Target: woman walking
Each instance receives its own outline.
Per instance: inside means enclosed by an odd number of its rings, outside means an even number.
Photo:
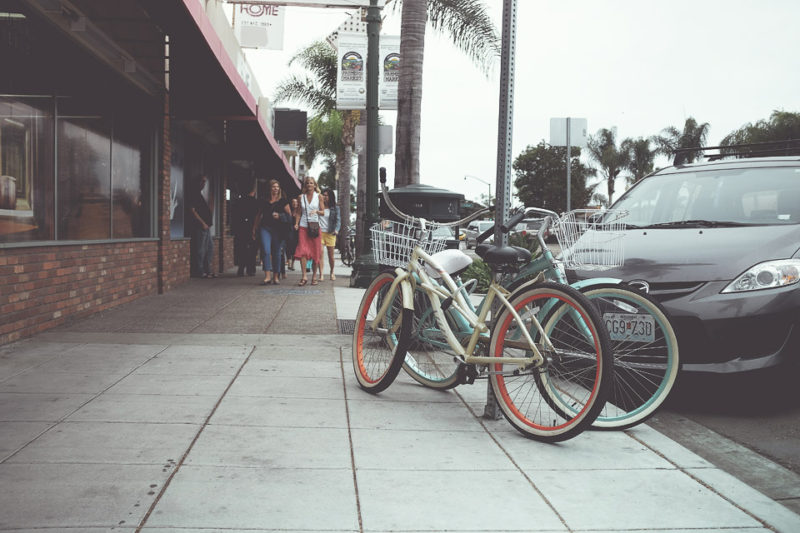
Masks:
[[[320,225],[323,257],[320,261],[319,270],[319,276],[321,280],[324,280],[323,270],[325,250],[326,248],[330,271],[330,280],[335,280],[334,267],[334,251],[336,244],[337,235],[340,229],[340,222],[339,207],[337,206],[335,194],[333,190],[328,188],[323,191],[322,195],[325,205],[324,214],[320,216]]]
[[[261,203],[253,228],[253,238],[259,232],[263,253],[263,269],[265,276],[261,284],[266,285],[270,284],[279,285],[280,269],[283,260],[283,248],[287,227],[291,220],[291,214],[289,204],[282,190],[278,181],[273,179],[269,183],[269,198]]]
[[[323,199],[317,191],[316,180],[310,176],[305,178],[303,191],[298,199],[299,207],[295,219],[295,227],[298,231],[298,245],[294,256],[300,260],[302,278],[298,285],[303,286],[308,283],[307,274],[305,267],[309,258],[312,262],[312,278],[311,285],[317,285],[316,271],[321,255],[321,238],[319,228],[319,216],[324,214],[325,204]]]
[[[297,198],[292,198],[290,202],[290,208],[292,216],[292,222],[289,226],[287,234],[285,249],[285,253],[288,269],[294,272],[295,254],[298,242],[298,232],[294,225],[294,217],[298,214],[299,204]]]

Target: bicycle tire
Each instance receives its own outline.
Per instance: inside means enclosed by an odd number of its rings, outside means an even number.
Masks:
[[[628,429],[650,418],[664,402],[673,388],[679,372],[680,363],[678,341],[667,315],[660,304],[648,296],[624,285],[585,286],[581,290],[597,307],[610,334],[615,364],[614,385],[605,406],[593,424],[596,429]],[[642,335],[632,334],[615,326],[628,315],[651,315],[653,324],[648,320],[643,323],[647,329],[652,325],[652,341]]]
[[[457,372],[459,364],[451,350],[437,322],[429,296],[424,290],[418,287],[415,291],[414,298],[414,311],[410,338],[402,368],[415,380],[424,386],[438,390],[448,390],[458,385],[458,377]]]
[[[349,245],[349,243],[345,243],[341,255],[341,260],[344,265],[348,267],[352,265],[353,260],[353,256],[352,251]]]
[[[495,396],[505,418],[526,437],[545,442],[558,442],[574,437],[590,426],[602,409],[612,386],[613,374],[613,357],[608,333],[598,313],[586,296],[567,286],[550,282],[543,282],[512,296],[511,304],[524,323],[519,324],[507,308],[502,309],[492,330],[490,345],[490,356],[526,356],[531,352],[520,345],[522,327],[527,330],[546,360],[544,365],[533,368],[518,369],[517,365],[490,364],[490,378]],[[545,347],[541,333],[532,323],[532,317],[537,317],[555,350]]]
[[[364,294],[358,310],[354,329],[352,355],[355,374],[361,388],[371,393],[378,393],[389,387],[396,378],[402,366],[404,358],[397,354],[405,354],[405,347],[408,342],[413,311],[403,308],[401,291],[399,287],[392,296],[393,300],[377,329],[373,330],[370,325],[377,314],[385,298],[390,297],[388,293],[396,277],[394,273],[385,272],[378,275],[371,283]]]

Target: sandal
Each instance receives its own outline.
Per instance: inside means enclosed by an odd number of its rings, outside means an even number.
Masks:
[[[306,279],[301,279],[299,283],[298,282],[298,286],[305,286],[307,284],[308,280]]]
[[[336,276],[332,273],[330,275],[330,279],[331,281],[335,281],[336,280]]]
[[[312,279],[311,284],[312,285],[318,285],[319,283],[320,282],[316,279]]]

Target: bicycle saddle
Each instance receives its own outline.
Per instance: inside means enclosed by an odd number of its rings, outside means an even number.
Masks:
[[[476,254],[482,258],[486,263],[495,268],[506,267],[516,268],[530,262],[532,258],[532,254],[528,249],[516,246],[497,246],[489,244],[480,244],[475,247]]]

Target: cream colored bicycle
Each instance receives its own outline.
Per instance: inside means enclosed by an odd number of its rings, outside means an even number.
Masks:
[[[433,238],[434,229],[441,226],[464,225],[484,212],[448,224],[436,224],[404,214],[392,204],[385,187],[385,175],[382,171],[381,179],[384,202],[403,222],[382,221],[371,228],[375,261],[394,270],[380,273],[366,290],[357,314],[352,351],[355,374],[361,388],[373,393],[383,391],[395,380],[405,360],[415,320],[422,310],[415,309],[415,291],[423,291],[435,316],[436,325],[459,365],[459,384],[465,384],[488,378],[503,415],[516,429],[529,438],[552,442],[568,439],[578,434],[591,424],[604,406],[613,378],[613,358],[608,333],[598,313],[586,297],[566,285],[534,279],[510,292],[493,280],[489,287],[485,303],[476,314],[466,300],[466,292],[451,278],[469,265],[471,259],[458,250],[445,250],[445,241]],[[530,252],[519,248],[495,246],[483,255],[494,273],[515,271],[531,260]],[[453,309],[471,325],[471,335],[457,337],[449,325],[444,310]],[[491,329],[487,323],[493,304],[497,304]]]

